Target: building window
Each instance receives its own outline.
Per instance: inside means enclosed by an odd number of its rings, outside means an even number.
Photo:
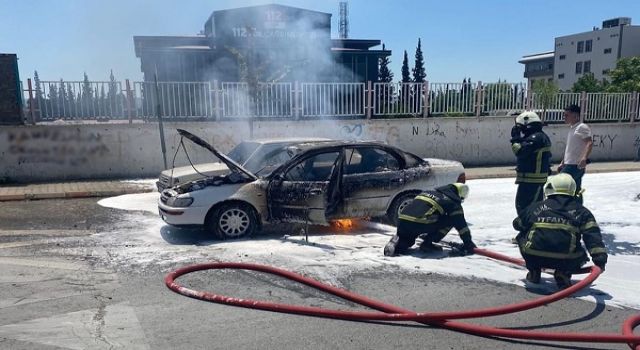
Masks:
[[[611,48],[607,48],[605,49],[604,50],[604,54],[609,54],[613,51],[612,50]]]
[[[579,54],[584,52],[584,41],[579,41],[577,45],[577,53]]]
[[[576,74],[581,74],[582,72],[582,62],[576,62],[575,71]]]
[[[587,40],[585,43],[585,52],[591,52],[592,50],[592,40]]]
[[[591,62],[589,61],[585,61],[584,63],[583,72],[585,73],[589,73],[590,71]]]
[[[608,75],[610,72],[610,70],[608,69],[604,69],[602,72],[603,75]]]
[[[559,60],[564,60],[566,57],[566,55],[560,55],[559,58]]]
[[[611,38],[616,37],[620,36],[618,35],[620,34],[611,34],[610,36]]]
[[[564,79],[565,75],[564,72],[563,74],[559,74],[558,77],[558,79]]]

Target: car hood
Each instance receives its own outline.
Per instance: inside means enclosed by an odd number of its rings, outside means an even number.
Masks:
[[[425,160],[432,166],[443,167],[450,167],[463,166],[460,162],[452,160],[441,159],[437,158],[422,158]]]
[[[196,175],[198,175],[194,177],[199,177],[199,173],[209,176],[216,176],[225,174],[229,173],[229,169],[224,163],[218,162],[213,163],[203,163],[178,167],[173,168],[162,171],[162,174],[168,177],[179,178],[183,178]],[[197,171],[197,173],[194,173],[194,166]]]
[[[258,178],[257,176],[224,154],[216,150],[215,148],[205,141],[197,136],[185,130],[181,129],[177,129],[178,133],[183,137],[187,138],[195,144],[200,146],[210,151],[226,165],[232,172],[245,174],[252,179],[255,180]]]

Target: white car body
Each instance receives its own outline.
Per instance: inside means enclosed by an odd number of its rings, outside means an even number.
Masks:
[[[265,177],[256,176],[192,134],[188,135],[220,157],[230,169],[228,174],[199,180],[163,191],[158,204],[160,216],[168,224],[177,226],[208,225],[221,237],[232,237],[244,235],[244,229],[254,229],[264,224],[283,222],[298,222],[323,225],[335,220],[386,216],[396,221],[397,214],[414,196],[423,191],[455,182],[464,182],[464,169],[461,162],[431,158],[422,159],[391,146],[373,142],[353,142],[341,141],[304,143],[292,146],[303,150],[293,154],[291,159],[283,163]],[[223,225],[241,227],[224,233]]]

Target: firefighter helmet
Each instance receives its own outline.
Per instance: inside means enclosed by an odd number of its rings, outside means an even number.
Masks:
[[[463,201],[468,195],[469,190],[468,185],[467,185],[463,183],[455,183],[452,185],[454,185],[456,189],[458,194]]]
[[[516,124],[523,125],[521,126],[526,126],[532,123],[543,123],[538,115],[538,114],[532,111],[525,111],[516,117]]]
[[[545,197],[553,195],[560,195],[575,196],[576,192],[576,184],[574,180],[570,175],[565,173],[562,173],[557,175],[549,177],[544,187],[544,193]]]

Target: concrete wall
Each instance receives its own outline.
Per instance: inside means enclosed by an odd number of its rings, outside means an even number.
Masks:
[[[12,182],[24,182],[102,178],[155,177],[164,168],[157,123],[142,124],[47,125],[33,126],[0,127],[0,179]],[[514,157],[510,149],[509,138],[514,119],[507,117],[475,118],[391,119],[382,120],[312,121],[267,121],[254,123],[254,138],[305,136],[383,141],[425,157],[433,157],[460,160],[465,166],[514,164]],[[626,123],[592,124],[594,135],[594,150],[591,158],[595,161],[632,160],[637,159],[640,145],[640,125]],[[225,153],[239,142],[250,138],[249,126],[247,122],[195,122],[191,123],[165,123],[168,164],[170,164],[180,140],[175,128],[183,128],[205,139]],[[568,127],[563,125],[545,127],[553,143],[554,161],[559,162],[564,150]],[[187,145],[193,163],[213,160],[212,155]],[[176,158],[176,165],[188,164],[182,150]]]

